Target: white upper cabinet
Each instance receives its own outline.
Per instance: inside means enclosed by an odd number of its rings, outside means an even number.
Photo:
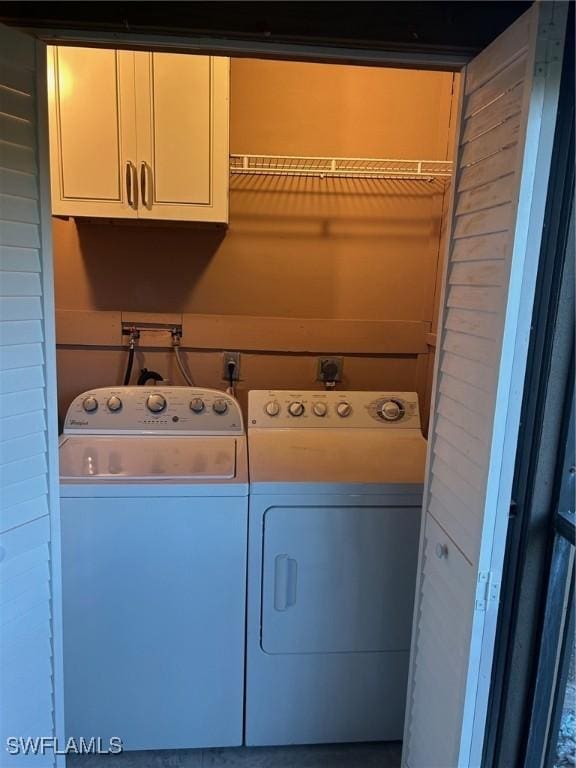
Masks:
[[[65,47],[49,48],[50,143],[53,187],[52,206],[55,215],[221,222],[228,221],[228,159],[229,59],[218,57]]]

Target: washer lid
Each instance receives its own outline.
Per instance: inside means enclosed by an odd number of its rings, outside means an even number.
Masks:
[[[124,481],[131,480],[154,481],[189,481],[230,480],[236,477],[236,439],[225,437],[206,438],[172,437],[111,437],[87,435],[64,438],[60,445],[60,479],[71,481]]]

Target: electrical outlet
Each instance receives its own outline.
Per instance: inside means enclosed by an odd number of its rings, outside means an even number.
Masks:
[[[338,382],[342,381],[343,357],[323,357],[318,358],[317,381],[328,382]]]
[[[231,352],[225,351],[223,354],[223,372],[222,376],[223,380],[230,382],[229,364],[234,362],[234,369],[232,375],[232,381],[239,381],[240,377],[240,352]]]

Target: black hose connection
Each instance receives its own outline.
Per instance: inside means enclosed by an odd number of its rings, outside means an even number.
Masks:
[[[135,352],[135,348],[136,342],[140,337],[140,333],[137,328],[134,327],[130,329],[129,350],[127,364],[123,384],[125,386],[129,385],[132,372]]]

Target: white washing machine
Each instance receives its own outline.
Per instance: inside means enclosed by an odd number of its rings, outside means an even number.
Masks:
[[[249,394],[248,433],[250,480],[246,710],[245,737],[248,745],[270,745],[402,739],[426,449],[421,430],[416,393],[253,391]]]
[[[240,409],[235,399],[215,390],[183,387],[115,387],[92,390],[76,398],[69,408],[60,447],[63,578],[65,707],[67,737],[121,737],[125,749],[145,749],[231,746],[243,743],[246,565],[248,490],[246,438]]]

